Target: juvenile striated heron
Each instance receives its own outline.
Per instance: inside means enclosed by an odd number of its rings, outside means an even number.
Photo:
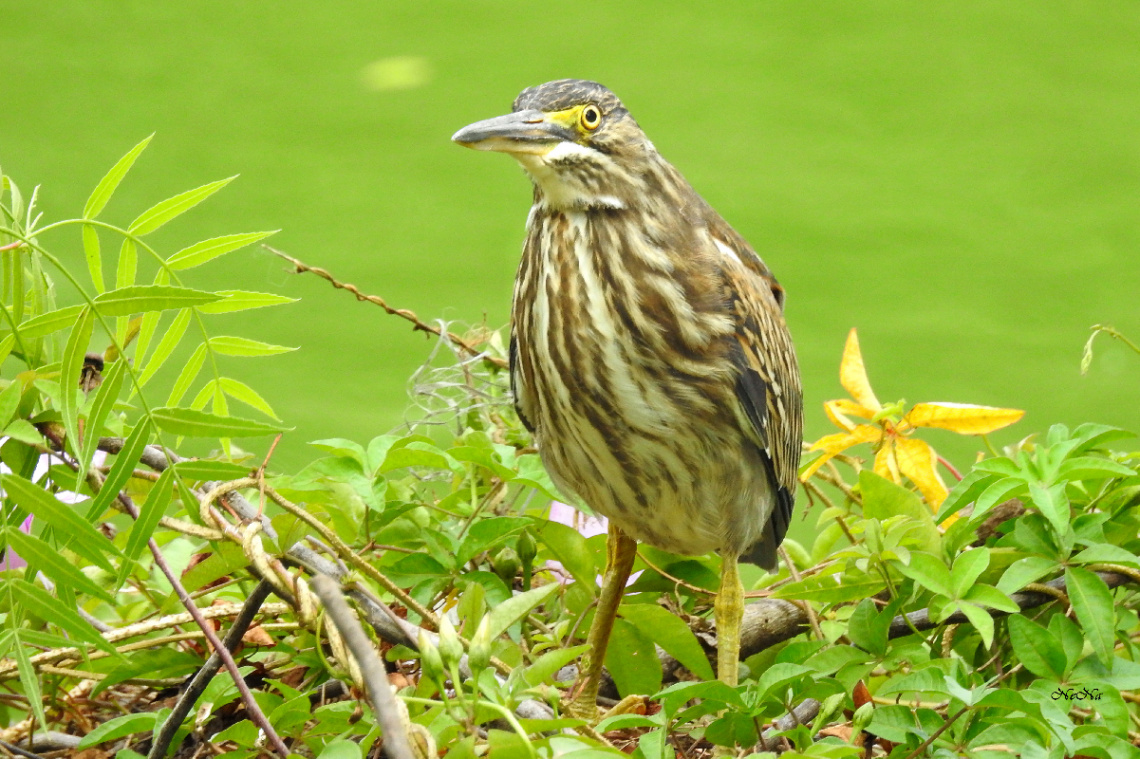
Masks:
[[[470,148],[508,153],[520,163],[534,183],[534,200],[514,292],[509,374],[519,416],[534,435],[541,457],[558,487],[610,519],[609,560],[571,713],[593,719],[606,647],[639,540],[664,550],[691,555],[719,551],[723,568],[716,603],[719,678],[732,686],[737,682],[743,591],[736,564],[741,559],[774,571],[792,511],[802,436],[802,393],[794,349],[783,315],[784,292],[760,257],[660,155],[617,97],[601,84],[569,78],[526,89],[515,100],[512,113],[465,126],[451,139]]]

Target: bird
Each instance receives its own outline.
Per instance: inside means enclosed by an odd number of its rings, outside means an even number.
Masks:
[[[518,417],[532,434],[541,459],[557,487],[609,521],[606,572],[567,714],[593,719],[608,639],[636,556],[637,541],[681,555],[721,554],[722,570],[715,606],[718,679],[737,686],[744,590],[737,570],[740,559],[776,572],[778,550],[792,517],[802,439],[802,387],[795,351],[784,316],[785,292],[763,260],[658,151],[614,92],[594,81],[561,79],[522,90],[508,114],[470,124],[452,135],[454,143],[478,150],[505,153],[517,160],[533,183],[533,200],[512,299],[509,376]]]

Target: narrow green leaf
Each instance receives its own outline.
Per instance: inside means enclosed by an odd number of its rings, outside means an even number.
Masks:
[[[1114,653],[1116,615],[1111,591],[1101,577],[1090,571],[1082,568],[1070,567],[1065,571],[1067,592],[1077,619],[1098,657],[1105,667],[1111,670]]]
[[[689,626],[681,619],[662,607],[655,604],[624,604],[620,610],[621,616],[628,620],[647,637],[671,655],[694,674],[703,679],[710,680],[716,677],[706,655]]]
[[[8,587],[18,603],[33,614],[65,631],[79,640],[88,642],[118,658],[123,658],[110,643],[72,609],[65,605],[42,589],[21,579],[10,581]]]
[[[551,583],[513,596],[509,599],[493,608],[488,614],[490,639],[495,640],[514,624],[536,607],[547,600],[558,591],[560,587],[558,583]]]
[[[222,290],[215,293],[220,296],[225,296],[223,300],[197,307],[201,313],[217,314],[235,312],[296,302],[298,299],[270,293],[232,290]]]
[[[184,308],[217,301],[222,298],[213,293],[169,285],[134,285],[107,292],[96,297],[94,301],[100,313],[110,316],[125,316],[146,311]]]
[[[612,676],[621,696],[636,694],[651,694],[660,689],[662,678],[662,671],[652,640],[646,636],[632,624],[624,619],[615,619],[605,659],[606,668]]]
[[[0,364],[1,366],[10,354],[15,344],[15,334],[9,333],[0,340]]]
[[[7,528],[5,532],[9,546],[30,564],[33,564],[49,578],[60,585],[68,585],[110,603],[114,603],[114,598],[102,588],[89,578],[72,563],[64,558],[57,548],[52,547],[39,538],[25,533],[17,529]]]
[[[547,681],[563,667],[575,660],[589,649],[589,645],[580,645],[562,649],[556,649],[546,652],[524,671],[524,679],[530,686],[536,686]]]
[[[75,324],[80,312],[86,307],[79,305],[73,305],[45,313],[29,319],[20,324],[18,328],[19,334],[26,339],[31,339],[43,337]]]
[[[182,310],[178,313],[158,344],[153,354],[144,367],[139,377],[139,386],[145,385],[164,364],[176,348],[184,335],[192,315],[192,311],[188,308]],[[144,318],[144,328],[147,320],[151,317],[153,312],[147,314]],[[140,340],[139,351],[144,347],[141,343],[142,336],[140,332]],[[157,312],[154,318],[157,324]],[[141,354],[136,354],[141,360]]]
[[[17,662],[17,667],[20,677],[20,683],[25,690],[25,695],[38,722],[45,731],[48,727],[43,706],[43,701],[40,683],[40,675],[31,663],[27,645],[21,639],[21,630],[17,629],[11,634],[13,639],[11,651]]]
[[[145,712],[126,714],[106,721],[84,736],[77,746],[80,750],[130,735],[154,731],[159,716],[157,712]]]
[[[101,293],[105,291],[101,254],[101,249],[98,231],[92,225],[84,224],[82,231],[83,245],[87,264],[96,293]]]
[[[131,223],[128,231],[135,235],[142,236],[154,231],[173,219],[197,205],[231,182],[236,176],[207,184],[180,194],[160,202],[145,211]]]
[[[93,323],[92,313],[89,308],[84,308],[70,334],[63,354],[60,378],[60,410],[66,434],[66,444],[76,454],[82,446],[78,431],[78,408],[76,403],[79,392],[78,387],[87,348],[91,338]]]
[[[1031,556],[1017,560],[1007,568],[995,587],[1008,594],[1022,590],[1028,583],[1034,582],[1058,570],[1061,566],[1055,561],[1041,556]]]
[[[119,454],[117,454],[102,487],[92,500],[86,515],[87,522],[92,522],[101,517],[128,482],[149,440],[149,423],[145,419],[140,421],[127,437]]]
[[[261,412],[274,419],[280,420],[268,403],[255,391],[247,385],[235,379],[224,377],[220,379],[221,389],[229,396]]]
[[[885,582],[880,578],[869,575],[864,575],[855,580],[828,574],[809,577],[780,587],[772,594],[775,598],[834,604],[856,601],[874,596],[884,590]]]
[[[249,476],[252,467],[222,461],[206,460],[186,460],[176,464],[175,468],[180,476],[188,480],[195,481],[218,480],[231,480]]]
[[[1038,676],[1059,680],[1063,678],[1066,670],[1067,657],[1060,641],[1048,630],[1022,615],[1012,615],[1006,621],[1012,648],[1019,661],[1029,670]]]
[[[983,547],[966,551],[955,558],[953,567],[951,571],[951,585],[955,598],[962,598],[973,585],[989,565],[990,558],[989,550]]]
[[[64,544],[104,570],[113,571],[105,553],[118,554],[117,548],[89,523],[75,513],[69,505],[63,503],[31,481],[14,474],[4,474],[1,479],[3,491],[25,510],[55,529],[57,538]]]
[[[1113,477],[1128,477],[1137,475],[1135,470],[1122,464],[1103,457],[1088,456],[1073,458],[1065,461],[1058,469],[1058,479],[1071,481],[1075,480],[1098,479]]]
[[[17,380],[12,380],[7,387],[0,394],[0,429],[5,428],[15,415],[20,401],[22,397],[23,387],[23,383]]]
[[[152,417],[157,425],[163,430],[173,434],[189,437],[245,437],[275,434],[284,430],[285,428],[252,420],[234,417],[224,417],[196,410],[176,407],[161,407],[153,410]]]
[[[241,356],[250,357],[275,355],[298,350],[296,348],[270,344],[241,337],[231,336],[217,336],[209,339],[209,344],[212,350],[222,355]]]
[[[129,238],[125,238],[121,245],[116,271],[116,289],[120,290],[135,285],[137,274],[137,248],[135,242]]]
[[[206,344],[198,345],[198,347],[184,366],[172,389],[167,402],[167,406],[174,406],[178,404],[195,380],[203,365],[207,354]]]
[[[118,397],[126,375],[124,359],[119,359],[112,364],[109,370],[105,373],[102,385],[98,389],[85,425],[81,452],[79,458],[78,478],[81,483],[85,476],[106,419]]]
[[[206,263],[222,255],[247,246],[274,234],[277,230],[271,231],[228,235],[202,241],[181,250],[171,256],[167,261],[168,266],[175,270],[183,270],[193,268]]]
[[[141,318],[137,337],[135,341],[134,364],[139,367],[143,366],[152,340],[162,316],[162,312],[156,311],[148,311]]]
[[[936,523],[941,524],[951,514],[955,513],[975,500],[984,489],[999,478],[986,472],[974,469],[953,487],[947,497],[943,502],[935,518]]]
[[[168,468],[162,472],[158,480],[151,489],[145,502],[139,509],[139,514],[130,531],[124,551],[124,555],[129,561],[123,562],[117,584],[122,583],[131,570],[131,564],[141,555],[165,511],[172,499],[172,490],[173,470]]]
[[[113,166],[98,184],[86,202],[83,215],[84,219],[92,219],[97,217],[111,197],[117,187],[137,158],[150,142],[154,135],[152,134],[135,146]]]

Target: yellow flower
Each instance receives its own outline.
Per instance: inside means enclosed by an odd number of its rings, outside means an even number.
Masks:
[[[948,493],[937,471],[938,456],[927,442],[910,436],[917,427],[942,428],[966,435],[982,435],[1012,424],[1025,414],[1021,410],[943,402],[919,403],[904,413],[902,402],[885,407],[879,402],[869,383],[854,327],[848,336],[840,368],[840,382],[852,398],[826,401],[823,407],[828,416],[843,432],[827,435],[816,442],[810,450],[824,453],[806,467],[800,478],[805,481],[832,457],[859,443],[871,443],[875,449],[874,473],[901,484],[903,475],[916,486],[932,509],[936,511]],[[852,418],[868,420],[859,423]]]

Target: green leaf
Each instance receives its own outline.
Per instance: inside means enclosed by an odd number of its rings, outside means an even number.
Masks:
[[[628,620],[646,636],[653,641],[693,673],[702,679],[711,680],[715,675],[706,655],[689,626],[681,619],[662,607],[655,604],[626,604],[621,607],[619,614]]]
[[[193,268],[206,263],[220,256],[247,246],[275,234],[276,231],[235,234],[219,237],[199,242],[181,250],[168,258],[167,263],[170,268],[176,270],[183,270]]]
[[[111,197],[119,184],[140,154],[147,146],[154,135],[152,134],[136,145],[113,166],[98,184],[85,204],[83,218],[90,219],[97,217]]]
[[[577,582],[592,595],[597,595],[597,570],[593,553],[582,534],[567,525],[556,522],[544,522],[537,531],[542,542]]]
[[[145,385],[163,365],[173,352],[182,338],[189,324],[192,314],[191,309],[187,308],[180,311],[175,317],[140,374],[138,382],[140,386]],[[141,341],[136,355],[141,359],[143,346]],[[144,325],[153,313],[157,316],[157,312],[149,312],[144,319]]]
[[[1022,615],[1012,615],[1006,620],[1011,644],[1018,659],[1027,669],[1039,676],[1060,681],[1066,673],[1067,657],[1060,641],[1048,630]]]
[[[528,685],[537,686],[553,677],[560,669],[576,659],[590,648],[584,644],[578,646],[556,649],[546,652],[524,671],[524,678]]]
[[[33,714],[41,726],[46,730],[47,726],[46,716],[43,707],[44,700],[40,683],[40,675],[33,666],[28,652],[28,648],[22,640],[22,633],[31,632],[17,629],[10,632],[5,631],[0,639],[1,643],[8,643],[7,639],[11,639],[11,648],[6,644],[1,650],[9,650],[16,659],[18,672],[20,677],[19,681],[24,690]]]
[[[1070,567],[1065,571],[1067,591],[1072,607],[1085,634],[1101,662],[1108,668],[1112,667],[1116,616],[1111,591],[1100,577],[1092,572],[1082,568]]]
[[[60,408],[68,445],[72,451],[78,452],[81,447],[81,442],[78,432],[78,409],[76,403],[79,382],[86,352],[92,335],[93,319],[90,309],[86,308],[81,313],[78,320],[70,334],[63,354],[60,378]]]
[[[30,564],[33,564],[49,578],[58,584],[68,586],[85,592],[110,603],[114,603],[114,598],[102,588],[89,578],[72,563],[64,558],[56,548],[50,546],[38,537],[26,534],[16,528],[6,528],[5,533],[9,546]]]
[[[1114,477],[1129,477],[1138,474],[1135,470],[1117,462],[1101,457],[1077,457],[1065,461],[1058,470],[1058,479],[1070,481],[1077,480],[1100,479]]]
[[[223,296],[223,300],[197,307],[201,313],[216,314],[235,312],[296,302],[298,299],[275,294],[248,291],[228,290],[220,290],[215,294]]]
[[[1062,482],[1047,488],[1032,482],[1029,486],[1029,493],[1033,503],[1041,513],[1050,523],[1059,535],[1063,535],[1067,530],[1072,517],[1069,500],[1065,492],[1065,486]]]
[[[20,324],[18,330],[21,336],[27,339],[43,337],[65,328],[76,324],[76,319],[85,307],[80,305],[74,305],[48,312],[29,319]]]
[[[68,504],[64,504],[33,482],[14,474],[4,474],[0,480],[3,491],[25,510],[54,528],[57,539],[101,568],[109,572],[114,570],[104,554],[119,554],[113,544],[109,541],[89,523],[77,515]]]
[[[207,184],[162,201],[142,213],[131,224],[127,231],[138,236],[142,236],[154,231],[173,219],[197,205],[231,182],[236,176]]]
[[[848,636],[855,645],[873,654],[881,656],[885,654],[888,641],[889,629],[897,604],[893,604],[887,609],[879,611],[875,603],[869,597],[862,600],[852,613],[848,622]],[[839,647],[849,651],[849,647]]]
[[[32,445],[44,445],[45,441],[43,436],[31,423],[24,419],[15,419],[4,429],[0,437],[6,437]]]
[[[975,548],[964,552],[955,558],[953,567],[951,571],[951,586],[955,598],[962,598],[973,585],[989,565],[990,556],[987,548]]]
[[[149,440],[149,422],[144,419],[140,421],[127,437],[119,454],[117,454],[102,487],[92,500],[86,515],[88,522],[96,520],[104,513],[128,482]]]
[[[169,468],[162,472],[158,480],[150,490],[145,503],[140,507],[138,516],[131,528],[123,555],[129,560],[122,563],[117,585],[122,583],[131,570],[131,564],[141,555],[171,500],[173,495],[172,490],[173,470]]]
[[[917,545],[922,550],[932,553],[939,553],[941,549],[941,536],[935,523],[930,508],[914,493],[868,470],[862,470],[859,476],[859,483],[863,498],[863,510],[865,516],[883,521],[895,516],[904,515],[915,521],[920,527],[916,534],[919,538]]]
[[[660,689],[662,678],[661,666],[656,654],[652,639],[646,636],[632,624],[624,619],[619,618],[615,620],[605,658],[605,666],[612,676],[621,696],[636,694],[651,694]]]
[[[519,621],[537,606],[543,603],[556,593],[560,588],[559,583],[551,583],[516,595],[493,608],[488,614],[490,639],[495,640],[514,624]]]
[[[343,739],[335,739],[326,744],[317,756],[317,759],[361,759],[363,755],[360,745],[349,740]]]
[[[89,413],[84,430],[78,473],[79,483],[83,480],[91,461],[106,419],[119,396],[126,373],[125,368],[126,362],[123,358],[114,362],[104,376],[103,384],[99,387]]]
[[[276,420],[280,420],[268,403],[255,391],[247,385],[237,380],[223,376],[219,381],[222,390],[229,396],[255,409]]]
[[[9,384],[0,394],[0,429],[5,428],[15,415],[23,392],[23,383],[17,380],[13,380]]]
[[[250,474],[251,467],[222,461],[204,460],[185,460],[176,464],[175,468],[180,476],[187,480],[196,481],[219,480],[230,480],[245,477]]]
[[[184,366],[173,386],[167,401],[167,406],[176,406],[194,382],[202,368],[207,354],[207,348],[206,344],[200,344]]]
[[[983,515],[996,505],[1005,501],[1015,496],[1026,492],[1026,482],[1019,478],[1003,478],[992,483],[978,496],[970,518],[971,522],[978,522]]]
[[[246,338],[233,336],[219,336],[208,339],[209,345],[214,352],[225,355],[250,357],[276,355],[297,350],[297,348],[270,344]]]
[[[953,588],[952,577],[949,569],[941,559],[930,554],[919,552],[912,552],[909,565],[899,565],[898,567],[903,574],[913,579],[928,590],[947,598],[956,598]]]
[[[278,426],[252,420],[235,417],[220,416],[191,409],[175,407],[160,407],[153,410],[152,417],[157,426],[164,431],[181,436],[214,438],[231,437],[246,437],[275,434],[289,429]]]
[[[957,512],[975,500],[984,489],[999,478],[986,472],[975,469],[969,473],[951,489],[947,497],[943,502],[935,518],[936,523],[941,524],[949,515]]]
[[[1059,569],[1059,564],[1054,560],[1038,556],[1030,556],[1016,561],[1008,567],[998,582],[996,587],[1003,592],[1009,594],[1019,591],[1029,583],[1034,582]]]
[[[1075,564],[1106,563],[1129,565],[1135,567],[1140,567],[1140,557],[1133,553],[1115,545],[1103,543],[1093,545],[1073,556],[1070,561]]]
[[[996,610],[1011,613],[1019,612],[1020,608],[1009,596],[993,586],[985,584],[976,584],[971,586],[962,598],[973,603]]]
[[[806,578],[777,588],[771,596],[775,598],[835,604],[860,600],[874,596],[885,588],[885,581],[880,577],[869,575],[863,575],[853,578],[824,574]]]
[[[979,633],[986,648],[988,648],[992,645],[994,633],[994,623],[992,615],[987,611],[978,606],[968,602],[961,602],[956,605],[969,620]]]
[[[77,747],[83,749],[97,745],[104,742],[115,740],[124,736],[153,731],[157,723],[159,716],[157,712],[142,712],[122,715],[111,719],[101,724],[82,738]]]
[[[9,581],[8,588],[17,603],[40,618],[54,625],[80,640],[88,642],[118,658],[123,658],[110,643],[72,609],[65,605],[41,588],[21,579]]]
[[[123,289],[134,285],[137,277],[137,248],[133,240],[127,238],[122,242],[117,263],[116,276],[116,289]]]
[[[100,313],[109,316],[124,316],[147,311],[177,309],[219,301],[222,297],[214,293],[168,285],[132,285],[98,295],[94,301]]]
[[[100,242],[98,232],[93,226],[85,224],[82,229],[82,238],[86,260],[93,285],[97,293],[105,292],[105,284],[103,275]]]
[[[756,689],[760,695],[772,695],[783,702],[784,694],[779,691],[789,684],[806,676],[810,676],[814,673],[811,668],[800,664],[785,662],[772,664],[757,680]]]

